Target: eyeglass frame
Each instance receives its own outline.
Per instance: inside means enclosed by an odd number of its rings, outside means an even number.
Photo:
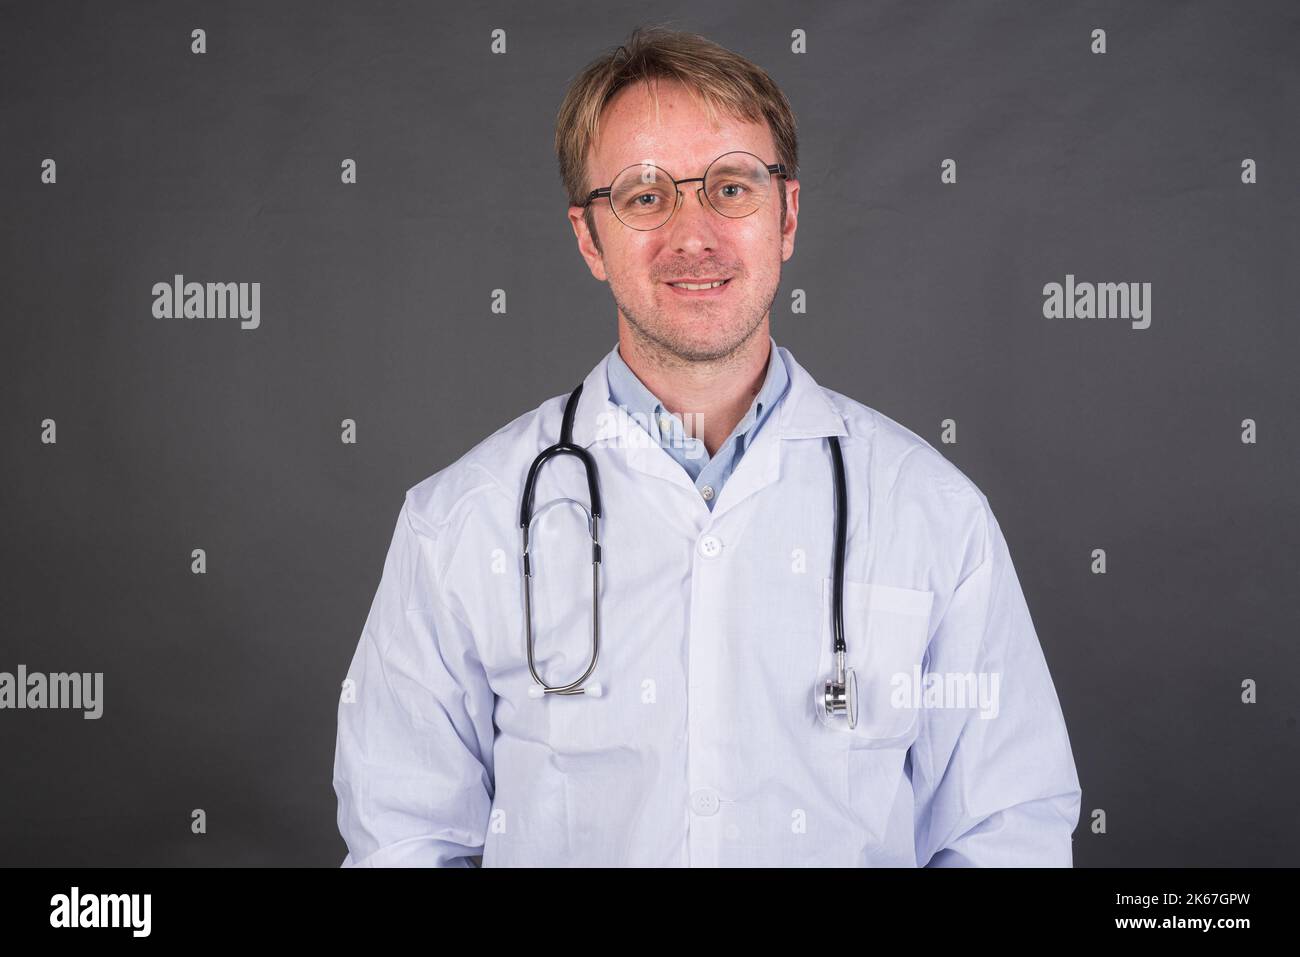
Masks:
[[[587,209],[596,199],[603,197],[611,198],[610,211],[621,224],[637,231],[650,231],[661,228],[669,222],[680,208],[684,195],[678,186],[686,182],[699,181],[702,185],[694,190],[702,206],[711,209],[718,215],[728,219],[737,219],[744,218],[758,211],[761,205],[750,212],[738,217],[727,216],[719,211],[705,198],[701,196],[703,185],[712,166],[724,157],[736,153],[744,153],[753,157],[763,164],[768,173],[789,180],[788,168],[782,163],[766,164],[757,155],[745,150],[731,150],[720,155],[707,165],[704,176],[679,179],[674,179],[667,170],[653,163],[633,163],[625,167],[616,174],[614,183],[609,186],[593,190],[579,208]],[[639,229],[624,222],[613,209],[611,192],[614,185],[623,172],[634,167],[647,165],[659,169],[673,182],[677,199],[672,211],[659,225],[645,229]]]

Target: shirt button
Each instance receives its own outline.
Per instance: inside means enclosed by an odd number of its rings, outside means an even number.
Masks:
[[[701,490],[702,497],[707,501],[712,500],[714,493],[712,486],[706,485]]]
[[[698,551],[700,555],[706,558],[713,558],[720,554],[722,547],[721,540],[712,535],[705,535],[699,542],[698,547]]]
[[[671,435],[672,429],[672,424],[673,420],[671,415],[667,414],[660,415],[659,422],[660,430],[663,435]]]
[[[691,807],[693,812],[702,816],[710,816],[716,814],[719,808],[719,797],[717,791],[711,788],[702,788],[693,792],[691,796]]]

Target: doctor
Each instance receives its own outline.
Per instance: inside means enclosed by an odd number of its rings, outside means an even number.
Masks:
[[[595,278],[608,282],[617,308],[618,342],[582,380],[580,392],[551,397],[407,492],[339,705],[334,780],[347,866],[1070,866],[1081,793],[1062,713],[1001,529],[981,491],[924,440],[866,405],[819,386],[768,328],[783,263],[793,255],[799,207],[795,123],[784,95],[756,65],[700,37],[654,28],[590,65],[573,83],[559,113],[556,142],[578,248]],[[846,499],[842,597],[843,659],[855,691],[842,712],[826,706],[825,684],[838,673],[834,611],[837,503],[832,439],[842,452]],[[537,472],[527,539],[530,580],[525,581],[521,524],[525,481],[539,453],[559,442],[571,396],[571,442],[596,468],[596,503],[580,453],[554,454]]]

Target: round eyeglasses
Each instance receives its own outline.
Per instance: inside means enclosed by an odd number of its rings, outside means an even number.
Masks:
[[[611,186],[593,190],[583,204],[584,208],[601,196],[608,196],[613,214],[626,226],[641,231],[656,229],[668,222],[682,201],[681,183],[701,182],[695,191],[702,204],[727,218],[741,218],[750,215],[763,206],[773,191],[773,175],[789,178],[784,163],[766,164],[758,157],[746,151],[731,151],[720,156],[709,165],[703,177],[675,179],[664,169],[648,162],[631,165],[620,172]]]

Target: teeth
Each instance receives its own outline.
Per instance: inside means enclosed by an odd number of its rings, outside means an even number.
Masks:
[[[720,287],[728,280],[723,280],[710,284],[672,283],[673,286],[690,290],[701,290]]]

